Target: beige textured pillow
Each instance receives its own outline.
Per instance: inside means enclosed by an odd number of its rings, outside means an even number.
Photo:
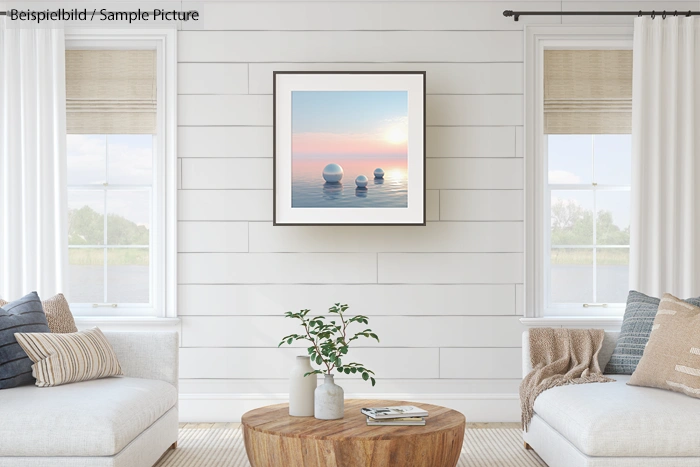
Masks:
[[[628,384],[636,386],[654,387],[683,393],[692,397],[700,398],[700,308],[692,305],[670,294],[664,294],[658,309],[647,346],[641,359]]]
[[[70,310],[69,305],[63,294],[59,293],[53,297],[42,301],[42,306],[50,329],[52,333],[72,333],[78,331],[72,314]],[[9,302],[0,298],[0,308]]]
[[[33,362],[32,369],[32,374],[36,379],[36,385],[40,387],[47,387],[113,376],[124,375],[113,348],[98,327],[74,333],[55,334],[51,333],[15,333],[15,338]]]

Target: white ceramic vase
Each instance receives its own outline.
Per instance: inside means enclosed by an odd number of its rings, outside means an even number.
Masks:
[[[304,376],[305,374],[313,371],[310,362],[310,356],[297,356],[295,365],[290,373],[289,416],[308,417],[314,416],[314,394],[317,384],[317,375]]]
[[[316,419],[329,420],[342,419],[344,415],[344,390],[339,386],[334,383],[334,376],[326,374],[323,384],[317,387],[315,391],[315,404],[314,415]]]

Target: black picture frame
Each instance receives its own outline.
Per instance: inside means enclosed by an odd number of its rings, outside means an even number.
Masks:
[[[426,226],[426,206],[427,202],[426,181],[426,82],[427,75],[426,71],[298,71],[273,71],[273,226]],[[374,222],[280,222],[278,218],[278,150],[277,146],[278,140],[277,132],[278,128],[278,76],[285,75],[420,75],[422,79],[422,156],[420,162],[422,173],[422,218],[415,222],[390,222],[386,223]]]

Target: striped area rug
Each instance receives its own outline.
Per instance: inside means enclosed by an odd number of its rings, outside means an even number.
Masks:
[[[242,432],[237,423],[211,429],[211,424],[189,425],[181,428],[177,449],[169,451],[154,467],[250,467],[245,451]],[[525,451],[520,430],[513,428],[467,428],[458,467],[538,467],[547,465],[532,451]]]

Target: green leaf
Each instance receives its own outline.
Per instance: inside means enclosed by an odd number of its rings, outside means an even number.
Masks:
[[[344,372],[345,374],[349,374],[351,373],[351,369],[347,367],[344,368]]]
[[[365,372],[363,372],[362,375],[363,380],[367,381],[369,378],[369,374]]]
[[[321,356],[317,356],[316,360],[316,364],[321,365],[323,362],[323,360]]]
[[[291,344],[293,342],[293,338],[290,337],[287,341],[287,344]]]
[[[335,364],[338,366],[341,366],[341,359],[336,357],[334,357]]]
[[[376,378],[370,377],[371,383],[373,387],[374,387],[376,383],[375,379]]]

